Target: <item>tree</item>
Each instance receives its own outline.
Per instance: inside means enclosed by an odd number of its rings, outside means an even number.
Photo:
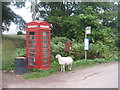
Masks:
[[[23,7],[24,5],[25,7],[25,3],[23,2],[2,2],[2,31],[6,31],[5,30],[9,31],[9,27],[11,23],[12,22],[18,25],[19,27],[19,29],[24,29],[25,28],[25,24],[26,24],[25,20],[22,20],[24,19],[20,16],[16,14],[10,9],[9,5],[15,5],[19,8]]]
[[[35,2],[31,2],[32,5],[31,6],[32,17],[32,21],[35,21],[36,12],[35,9],[35,5],[36,7],[37,0],[33,1]]]
[[[18,35],[23,35],[23,32],[22,31],[18,31],[17,34]]]
[[[66,37],[75,39],[79,41],[83,42],[85,31],[85,27],[90,26],[92,27],[92,34],[88,37],[91,38],[92,42],[103,41],[101,42],[108,43],[114,43],[116,39],[115,32],[117,31],[115,31],[117,23],[117,9],[118,11],[117,5],[114,4],[114,2],[100,2],[78,2],[80,3],[73,2],[69,2],[65,3],[61,2],[40,2],[36,7],[36,13],[37,11],[36,19],[44,18],[44,20],[52,24],[51,26],[52,30],[52,36],[66,36]]]

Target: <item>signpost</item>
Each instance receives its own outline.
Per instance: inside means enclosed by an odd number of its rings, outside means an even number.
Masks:
[[[85,38],[84,41],[84,50],[89,50],[89,38]]]
[[[87,49],[88,51],[90,46],[89,43],[89,38],[87,38],[87,34],[90,34],[91,32],[91,27],[89,26],[85,28],[85,35],[84,44],[85,56],[85,61],[87,58]]]

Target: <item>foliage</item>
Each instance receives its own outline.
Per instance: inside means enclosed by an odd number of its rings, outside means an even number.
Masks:
[[[85,58],[84,57],[84,43],[73,42],[72,47],[72,51],[74,54],[74,60],[77,60]]]
[[[91,42],[95,43],[100,42],[98,41],[105,43],[103,44],[113,45],[114,47],[116,40],[117,42],[117,37],[116,35],[111,28],[103,26],[99,23],[99,20],[96,20],[96,16],[89,15],[83,16],[85,15],[80,15],[76,16],[70,16],[65,19],[61,19],[61,20],[60,22],[58,17],[58,21],[54,21],[54,19],[53,19],[50,17],[46,19],[46,20],[48,19],[48,21],[51,21],[49,20],[51,18],[51,19],[52,22],[60,23],[58,24],[59,28],[61,28],[63,29],[59,32],[57,30],[57,33],[55,33],[55,35],[52,33],[52,36],[56,36],[54,35],[63,36],[64,36],[70,39],[74,39],[80,42],[80,43],[84,43],[83,42],[85,35],[85,28],[86,26],[90,26],[92,27],[92,32],[89,36],[88,34],[88,38],[92,39],[91,40]],[[53,31],[52,32],[54,31],[54,28],[52,28]],[[80,26],[79,24],[80,22]],[[85,26],[83,25],[87,25]],[[58,32],[59,34],[57,34]]]
[[[73,52],[70,53],[64,52],[64,45],[67,40],[69,40],[68,38],[64,37],[54,37],[56,38],[52,38],[51,43],[51,58],[52,56],[51,61],[52,59],[51,65],[51,69],[49,70],[44,71],[40,70],[33,69],[29,69],[29,72],[25,74],[24,73],[24,78],[27,79],[39,78],[46,77],[52,74],[53,73],[58,72],[60,70],[60,66],[57,60],[56,58],[55,60],[55,55],[58,53],[62,54],[64,56],[69,56],[67,55],[73,56],[73,58],[75,57],[74,53],[77,52],[76,54],[78,53],[82,53],[84,52],[83,47],[83,43],[79,43],[73,39],[72,42],[73,40]],[[3,53],[2,57],[3,61],[2,60],[3,65],[2,63],[2,69],[9,70],[14,70],[14,61],[15,57],[23,56],[24,57],[26,56],[25,41],[26,40],[21,38],[21,41],[20,42],[20,37],[18,40],[18,37],[14,38],[16,37],[12,38],[13,37],[3,35]],[[73,70],[77,68],[84,68],[96,65],[97,64],[99,64],[109,62],[113,62],[118,60],[117,51],[114,51],[113,54],[110,54],[107,59],[103,58],[99,56],[100,54],[104,55],[105,55],[111,51],[109,50],[111,50],[109,46],[105,45],[101,42],[97,43],[99,44],[91,44],[91,48],[90,52],[87,52],[91,55],[89,56],[94,56],[90,53],[93,52],[97,54],[100,53],[98,56],[99,57],[94,57],[94,59],[90,59],[84,60],[84,58],[81,58],[81,55],[76,61],[76,58],[74,59],[73,68],[72,68]],[[16,46],[15,42],[17,42],[17,43],[21,42],[22,41],[23,41],[22,44],[17,44]],[[67,71],[69,71],[68,68]],[[9,42],[9,46],[8,44]],[[102,53],[103,51],[103,54]]]
[[[2,60],[3,65],[3,69],[13,69],[14,67],[14,61],[15,57],[25,57],[26,55],[25,43],[25,39],[23,38],[19,38],[23,36],[17,37],[16,37],[12,35],[12,37],[4,35],[3,36],[3,53],[2,57],[3,61]],[[72,52],[66,52],[64,51],[65,47],[65,43],[66,41],[70,41],[71,40],[69,39],[65,37],[55,37],[51,39],[51,59],[52,63],[54,63],[58,62],[56,58],[55,59],[56,54],[61,54],[63,56],[71,56],[74,60],[75,61],[79,60],[84,59],[84,43],[80,43],[73,39],[71,41],[72,41]],[[113,55],[117,55],[117,54],[113,52],[118,49],[116,48],[118,47],[114,48],[113,47],[103,44],[102,42],[99,42],[95,43],[91,43],[90,45],[90,49],[87,54],[88,54],[87,58],[90,59],[100,58],[107,59],[109,60],[112,56],[117,57]]]
[[[84,36],[84,30],[86,26],[90,26],[92,27],[92,31],[93,35],[91,35],[92,40],[96,40],[94,41],[101,40],[102,42],[101,38],[95,37],[101,35],[103,36],[101,32],[100,34],[100,30],[104,31],[109,29],[109,32],[109,33],[114,32],[112,35],[106,35],[105,37],[109,36],[110,38],[114,36],[116,32],[116,27],[118,26],[117,22],[117,18],[118,8],[117,4],[114,4],[114,2],[78,2],[65,2],[67,3],[61,2],[41,2],[36,5],[36,10],[37,14],[36,19],[43,18],[44,18],[44,20],[52,24],[51,26],[52,30],[52,36],[62,36],[70,38],[80,40],[78,41],[83,40]],[[110,29],[108,28],[109,26],[110,28]],[[39,9],[42,8],[44,9]],[[104,33],[107,33],[108,31],[107,32]]]
[[[112,48],[112,44],[114,46],[117,40],[117,36],[116,36],[111,28],[107,27],[103,27],[99,28],[95,29],[97,30],[93,30],[96,32],[93,32],[90,38],[92,38],[93,39],[95,43],[100,42],[105,43],[103,44],[110,45]],[[97,34],[96,35],[96,33],[97,33]]]
[[[61,16],[66,16],[64,15],[69,16],[73,13],[73,11],[75,8],[75,2],[67,2],[66,4],[62,2],[41,2],[37,4],[36,7],[36,11],[39,13],[37,17],[35,18],[39,19],[39,17],[45,18],[51,16],[56,16],[60,17]],[[44,6],[44,9],[39,9],[42,8],[43,8]]]
[[[17,34],[18,35],[23,35],[23,32],[22,31],[18,31]]]
[[[18,37],[16,37],[12,35],[12,37],[6,35],[3,35],[2,39],[3,37],[2,44],[2,68],[4,69],[11,70],[12,69],[13,71],[14,67],[14,63],[15,57],[21,56],[25,56],[25,39]]]
[[[71,40],[65,37],[55,37],[51,39],[51,57],[53,61],[55,58],[54,59],[55,55],[56,55],[60,53],[62,55],[67,55],[65,54],[69,55],[64,51],[65,47],[65,43],[66,41],[70,41]]]
[[[51,42],[55,42],[53,43],[58,44],[60,42],[65,43],[67,41],[72,41],[68,38],[64,37],[53,37],[51,40]]]
[[[24,30],[25,29],[25,25],[26,23],[24,19],[23,21],[23,18],[12,11],[10,7],[8,6],[13,5],[14,5],[19,8],[23,7],[24,5],[25,7],[24,2],[2,2],[2,31],[7,31],[5,30],[9,31],[9,27],[11,23],[12,22],[18,25],[20,27],[18,28]]]
[[[113,48],[114,46],[118,45],[117,40],[118,40],[117,33],[117,26],[118,26],[117,22],[118,16],[117,17],[118,9],[118,5],[113,2],[77,2],[65,2],[67,3],[59,2],[40,2],[40,3],[36,5],[36,12],[38,13],[36,17],[36,19],[39,19],[40,17],[44,18],[44,20],[50,23],[52,31],[51,32],[51,36],[54,37],[58,36],[59,37],[66,37],[70,39],[71,40],[75,39],[74,40],[80,43],[81,43],[85,42],[83,41],[85,36],[85,29],[87,26],[91,26],[92,27],[91,34],[87,37],[90,38],[90,42],[94,44],[94,45],[98,45],[99,41],[100,42]],[[40,8],[45,8],[43,9],[38,9]],[[74,50],[74,47],[73,48]],[[82,54],[83,56],[83,53]]]
[[[64,51],[65,47],[65,43],[66,41],[63,43],[61,40],[65,41],[63,40],[65,39],[61,39],[59,36],[58,38],[56,37],[54,38],[52,38],[51,43],[51,59],[52,61],[56,61],[56,57],[55,59],[56,54],[61,54],[63,56],[70,56],[75,60],[77,60],[84,59],[85,55],[84,54],[84,43],[80,43],[73,39],[72,42],[72,52],[66,52]],[[100,58],[107,59],[111,56],[113,55],[113,51],[116,51],[117,49],[118,48],[114,46],[114,47],[107,45],[102,42],[98,41],[100,42],[94,43],[90,43],[90,50],[87,51],[87,58],[90,59]]]
[[[26,48],[16,48],[16,57],[26,57]]]
[[[112,55],[112,47],[111,49],[108,45],[104,45],[104,44],[100,42],[96,44],[91,44],[90,46],[90,50],[88,52],[88,58],[94,59],[95,58],[104,58],[106,59],[110,56],[108,55]]]

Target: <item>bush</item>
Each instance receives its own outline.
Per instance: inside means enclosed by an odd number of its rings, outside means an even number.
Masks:
[[[25,57],[26,55],[25,39],[10,38],[4,37],[3,40],[3,57],[2,55],[3,60],[2,62],[3,64],[3,68],[6,69],[13,69],[14,67],[14,58],[17,57],[21,57],[21,56]],[[65,43],[66,41],[70,41],[71,40],[65,37],[53,37],[51,40],[51,59],[52,63],[54,62],[58,62],[56,58],[55,59],[56,54],[61,54],[63,56],[70,56],[75,60],[73,61],[84,59],[84,43],[80,43],[75,41],[76,40],[72,40],[72,52],[66,52],[64,51],[65,47]],[[87,51],[87,58],[90,59],[101,58],[109,60],[109,59],[113,60],[113,54],[116,54],[116,52],[113,52],[114,49],[107,45],[102,44],[104,43],[99,42],[95,44],[91,43],[90,46],[90,50]],[[117,58],[115,55],[115,59]]]
[[[55,43],[53,44],[58,44],[60,42],[65,43],[67,41],[71,41],[69,38],[65,37],[53,37],[51,40],[51,42]]]
[[[84,58],[84,43],[81,43],[81,44],[77,42],[73,42],[72,47],[72,51],[74,55],[76,61],[77,60],[79,59],[79,60]]]
[[[51,59],[52,61],[57,60],[55,58],[56,54],[61,54],[63,56],[68,56],[70,54],[64,51],[65,47],[65,43],[66,41],[70,41],[71,40],[65,37],[55,37],[51,39]]]
[[[18,35],[23,35],[23,32],[22,31],[18,31],[17,34]]]
[[[104,44],[100,42],[96,44],[91,44],[90,46],[90,50],[88,50],[88,58],[90,59],[99,58],[103,58],[107,59],[109,56],[109,55],[113,54],[110,52],[113,52],[109,46],[108,45],[104,45]]]
[[[75,60],[76,60],[84,59],[85,55],[84,57],[84,51],[85,53],[84,48],[84,43],[75,42],[75,40],[72,40],[72,52],[69,53],[64,51],[65,46],[65,42],[68,41],[69,41],[71,40],[65,37],[54,37],[56,38],[52,38],[51,43],[51,54],[52,60],[56,60],[55,57],[55,55],[59,53],[60,54],[63,56],[70,56]],[[109,47],[111,46],[106,45],[101,42],[97,42],[96,44],[91,43],[90,46],[90,50],[87,51],[87,58],[90,59],[101,58],[105,58],[105,59],[109,58],[110,55],[112,55],[113,49],[114,48]]]
[[[26,48],[17,48],[16,51],[16,57],[26,57]]]
[[[90,59],[101,58],[105,58],[105,59],[109,58],[110,55],[113,55],[114,48],[109,47],[111,46],[106,45],[101,42],[99,42],[95,44],[91,43],[90,46],[90,50],[87,51],[87,58]],[[73,42],[72,50],[73,49],[72,51],[75,55],[76,59],[84,59],[85,55],[84,57],[84,51],[85,53],[84,48],[84,43],[81,43],[81,44],[77,42]]]

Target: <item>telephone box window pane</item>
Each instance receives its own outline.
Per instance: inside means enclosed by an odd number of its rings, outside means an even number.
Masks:
[[[49,59],[47,58],[43,58],[43,61],[47,61]]]
[[[47,44],[49,42],[47,41],[43,41],[43,44]]]
[[[48,52],[48,49],[43,49],[43,52]]]
[[[35,36],[29,36],[29,39],[35,39]]]
[[[35,44],[35,41],[29,41],[29,44]]]
[[[48,48],[48,45],[43,45],[43,48]]]
[[[35,53],[35,50],[31,49],[29,49],[30,54],[31,53]]]
[[[35,58],[29,58],[29,61],[35,61]]]
[[[37,65],[33,62],[30,62],[29,64],[30,66],[34,66]]]
[[[48,32],[43,32],[42,36],[43,35],[48,35]]]
[[[29,54],[30,57],[35,57],[35,54]]]
[[[35,35],[35,32],[29,32],[29,35]]]
[[[29,45],[29,48],[35,48],[35,45]]]
[[[49,55],[47,54],[43,54],[43,57],[47,57]]]
[[[48,36],[43,36],[43,39],[48,39]]]
[[[44,66],[48,65],[48,62],[43,62],[43,66]]]

